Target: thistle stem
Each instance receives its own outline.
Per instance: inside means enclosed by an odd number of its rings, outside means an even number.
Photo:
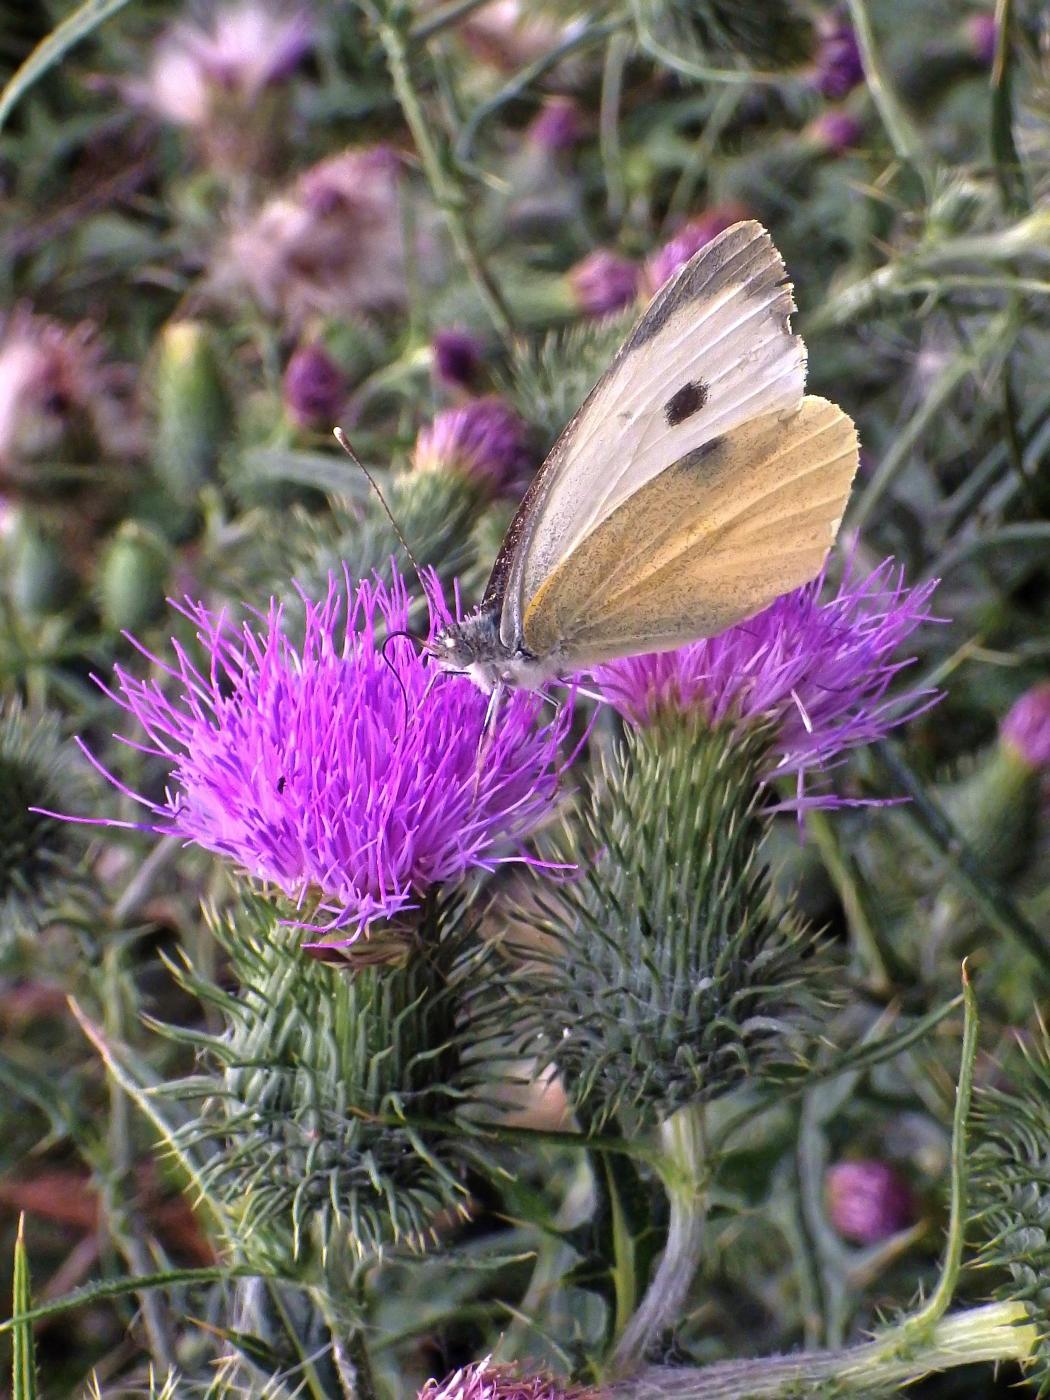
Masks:
[[[868,88],[898,158],[918,173],[928,190],[932,184],[932,174],[920,135],[885,75],[875,47],[874,34],[865,0],[848,0],[851,19],[860,51],[863,68]]]
[[[651,1367],[610,1387],[604,1393],[608,1400],[769,1400],[805,1395],[810,1400],[830,1400],[834,1397],[878,1394],[935,1372],[984,1361],[1024,1361],[1033,1355],[1039,1334],[1024,1303],[1010,1300],[968,1310],[938,1321],[924,1341],[915,1343],[908,1334],[913,1318],[866,1343],[839,1351],[825,1351],[747,1361],[719,1363],[701,1368]]]
[[[455,250],[463,263],[496,330],[503,338],[510,338],[514,332],[513,319],[503,296],[483,261],[472,231],[465,216],[466,197],[438,148],[412,79],[405,35],[398,26],[384,18],[369,4],[386,57],[395,92],[413,139],[434,198],[441,210]]]
[[[681,1310],[700,1262],[706,1207],[702,1178],[703,1148],[701,1107],[692,1106],[681,1109],[659,1126],[664,1155],[663,1172],[669,1198],[670,1216],[665,1248],[649,1288],[634,1315],[623,1332],[613,1357],[614,1366],[623,1370],[642,1358],[665,1330],[681,1321]]]

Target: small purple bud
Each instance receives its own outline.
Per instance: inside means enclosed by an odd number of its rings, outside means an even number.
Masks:
[[[748,216],[746,209],[738,203],[729,202],[715,206],[692,218],[665,244],[646,263],[646,281],[653,294],[663,286],[693,255],[726,229]]]
[[[994,62],[997,46],[998,31],[994,13],[987,12],[972,16],[966,21],[965,32],[971,48],[976,58],[984,67],[991,68]]]
[[[527,444],[527,426],[512,407],[496,396],[488,396],[442,412],[418,434],[412,456],[413,467],[419,471],[435,470],[461,472],[493,495],[518,483],[530,460]]]
[[[839,101],[862,82],[865,76],[860,51],[853,28],[840,13],[827,16],[820,28],[820,42],[811,85],[826,98]]]
[[[1015,702],[1001,725],[1001,740],[1013,749],[1032,770],[1050,769],[1050,680],[1034,686]]]
[[[337,420],[346,400],[347,386],[345,376],[326,350],[320,344],[305,344],[298,347],[289,360],[283,379],[283,394],[285,407],[290,419],[301,428],[324,427],[331,428]]]
[[[914,1195],[908,1183],[891,1163],[874,1159],[841,1161],[831,1166],[825,1174],[825,1194],[829,1219],[842,1238],[864,1245],[875,1244],[911,1225],[917,1216]]]
[[[817,148],[831,155],[840,155],[860,144],[863,133],[863,126],[859,119],[842,109],[829,109],[814,119],[807,129],[806,134]]]
[[[557,96],[548,99],[539,113],[528,126],[526,136],[529,141],[548,152],[560,152],[570,149],[579,143],[583,134],[583,125],[579,107],[572,98]]]
[[[567,274],[572,294],[579,308],[586,316],[600,317],[622,309],[631,303],[637,295],[640,277],[639,269],[635,263],[607,249],[597,249],[575,264]]]
[[[476,382],[481,367],[483,347],[479,339],[467,331],[449,329],[435,331],[431,344],[434,371],[438,379],[447,386],[454,388],[469,388]]]

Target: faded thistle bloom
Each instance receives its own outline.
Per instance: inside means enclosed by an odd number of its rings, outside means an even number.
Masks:
[[[459,1369],[442,1381],[428,1380],[418,1394],[418,1400],[574,1400],[575,1396],[581,1400],[589,1393],[575,1387],[569,1387],[546,1376],[522,1376],[516,1368],[494,1365],[489,1356],[481,1361]]]
[[[138,453],[142,445],[141,423],[131,400],[131,380],[125,368],[106,361],[103,348],[94,328],[88,322],[71,327],[19,308],[0,320],[0,470],[15,470],[55,450],[69,434],[85,433],[105,455],[117,457]]]
[[[863,1159],[835,1163],[825,1173],[825,1194],[829,1218],[836,1231],[845,1239],[864,1245],[876,1244],[912,1224],[916,1217],[916,1202],[910,1186],[897,1168],[888,1162],[876,1159]]]
[[[748,216],[746,209],[740,204],[729,202],[715,206],[691,219],[666,243],[649,258],[645,268],[645,281],[651,293],[655,293],[697,252],[725,230]]]
[[[180,837],[233,860],[248,875],[276,886],[303,909],[307,927],[343,929],[350,943],[377,920],[398,918],[417,908],[431,890],[521,856],[521,842],[550,811],[562,771],[558,748],[568,729],[570,705],[544,721],[542,697],[517,693],[502,707],[498,724],[486,730],[487,698],[464,676],[446,674],[407,637],[392,637],[407,627],[410,597],[395,571],[393,584],[331,579],[325,598],[306,599],[301,642],[290,640],[279,603],[237,626],[230,616],[186,601],[179,609],[195,625],[204,660],[199,666],[175,640],[170,663],[144,653],[164,675],[143,680],[117,665],[110,697],[135,720],[145,737],[124,741],[170,766],[170,780],[162,801],[151,801],[107,777],[149,812],[137,828]],[[430,597],[432,632],[447,616],[436,579]]]
[[[325,348],[317,343],[307,343],[297,347],[286,366],[282,386],[285,409],[291,421],[301,428],[330,428],[335,425],[346,400],[348,387],[346,377]]]
[[[908,589],[892,560],[886,560],[864,579],[849,568],[837,589],[827,590],[825,576],[777,600],[764,611],[716,636],[668,652],[625,658],[597,668],[594,674],[604,697],[637,727],[652,727],[667,715],[701,715],[709,727],[745,731],[766,727],[770,737],[765,778],[795,775],[800,805],[835,805],[833,794],[803,795],[805,776],[830,764],[847,751],[870,742],[927,708],[936,697],[927,689],[889,696],[894,677],[910,663],[897,657],[898,648],[928,617],[934,581]]]
[[[462,474],[488,495],[495,495],[509,487],[518,485],[531,460],[527,445],[527,425],[510,405],[496,396],[489,396],[439,413],[430,424],[420,430],[412,454],[412,464],[416,471],[441,471]]]
[[[304,9],[271,5],[262,0],[244,0],[215,10],[209,20],[200,23],[180,22],[170,27],[159,40],[145,78],[123,84],[127,98],[165,121],[192,131],[206,158],[221,167],[251,166],[266,149],[266,132],[262,129],[276,113],[262,100],[288,79],[313,45],[313,26]]]
[[[264,310],[298,327],[312,314],[335,319],[401,306],[405,292],[399,189],[399,160],[389,147],[375,146],[346,151],[320,162],[304,172],[289,190],[269,200],[245,226],[234,231],[216,265],[214,280],[219,292],[246,288]]]
[[[600,317],[622,309],[631,303],[637,294],[640,274],[636,264],[609,249],[597,249],[574,265],[566,275],[573,301],[580,312],[586,316]]]
[[[439,380],[450,388],[461,389],[469,388],[475,383],[481,368],[483,352],[482,342],[476,336],[467,331],[452,328],[439,330],[434,333],[431,343],[434,373]]]

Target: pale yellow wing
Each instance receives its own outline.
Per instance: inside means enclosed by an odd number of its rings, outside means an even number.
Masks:
[[[546,579],[524,615],[524,646],[537,655],[553,654],[567,671],[619,656],[670,649],[699,637],[713,635],[762,609],[778,596],[815,578],[837,533],[859,457],[855,425],[840,408],[818,397],[805,397],[795,411],[762,414],[692,451],[638,490],[599,524]]]

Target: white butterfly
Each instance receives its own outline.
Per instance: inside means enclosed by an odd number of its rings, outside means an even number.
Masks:
[[[539,469],[504,539],[478,611],[436,635],[435,651],[446,669],[467,671],[483,690],[533,686],[616,657],[665,650],[722,631],[817,575],[838,530],[859,458],[855,425],[839,407],[804,392],[807,351],[788,321],[796,306],[782,260],[765,228],[750,220],[729,228],[697,253],[658,293]]]

